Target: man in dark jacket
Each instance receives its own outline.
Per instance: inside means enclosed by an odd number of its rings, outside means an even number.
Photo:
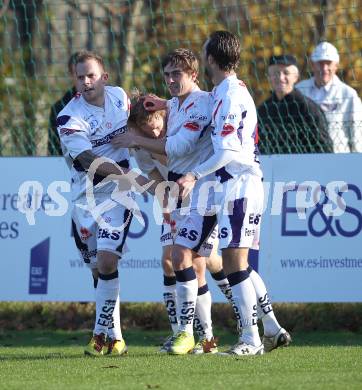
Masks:
[[[298,90],[294,89],[294,85],[298,81],[299,73],[295,57],[290,55],[284,55],[280,56],[272,56],[269,61],[268,74],[268,78],[272,87],[272,95],[258,107],[259,135],[259,147],[261,154],[313,153],[332,153],[333,149],[332,142],[328,133],[328,126],[324,114],[318,106],[311,100],[301,94]]]
[[[73,86],[65,92],[64,96],[53,104],[50,110],[48,132],[48,155],[63,155],[60,144],[59,136],[57,131],[56,120],[58,114],[67,104],[74,96],[77,92],[75,86],[76,78],[75,71],[75,67],[76,59],[79,53],[80,52],[74,52],[70,57],[68,61],[68,69],[69,75],[72,81]]]

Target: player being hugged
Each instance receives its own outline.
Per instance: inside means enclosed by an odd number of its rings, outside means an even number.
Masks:
[[[215,238],[210,236],[210,228],[215,225],[216,217],[207,213],[213,202],[212,192],[205,194],[202,201],[203,206],[202,210],[198,209],[199,189],[210,178],[204,177],[195,188],[187,207],[179,201],[171,215],[176,222],[177,234],[166,237],[162,244],[172,245],[172,263],[175,277],[165,275],[165,286],[169,290],[170,298],[176,296],[177,322],[173,328],[176,332],[163,347],[171,354],[185,354],[191,351],[197,353],[217,351],[211,324],[211,297],[205,278],[205,261],[202,257],[209,257],[214,247],[213,242]],[[174,182],[213,154],[209,125],[211,121],[211,102],[209,92],[201,91],[197,84],[198,70],[198,60],[192,51],[185,49],[177,49],[163,57],[162,65],[164,78],[172,98],[167,101],[153,97],[147,97],[145,104],[146,108],[150,103],[155,108],[167,108],[167,137],[163,139],[152,139],[129,133],[117,137],[115,142],[122,146],[136,147],[167,156],[168,180]],[[220,267],[212,270],[219,286],[226,294],[230,299],[230,287]],[[195,311],[203,334],[196,350],[193,334],[193,326]],[[197,276],[193,265],[198,264]]]
[[[197,354],[218,352],[212,334],[211,311],[211,295],[207,288],[205,277],[205,264],[223,294],[231,303],[231,289],[222,269],[221,259],[217,252],[217,245],[214,245],[214,239],[210,239],[210,243],[205,241],[204,246],[214,249],[209,257],[194,256],[193,265],[198,281],[198,292],[195,311],[194,327],[199,337],[199,341],[191,352]],[[132,100],[130,116],[128,122],[129,132],[116,138],[112,141],[115,145],[119,144],[124,145],[132,144],[135,136],[140,138],[157,139],[159,144],[164,143],[166,134],[167,111],[166,113],[167,101],[158,98],[154,95],[146,95],[142,96],[138,94]],[[177,226],[181,224],[178,218],[178,223],[172,219],[168,211],[167,198],[162,206],[165,211],[160,238],[162,249],[162,263],[164,275],[164,301],[173,333],[162,345],[160,352],[170,352],[171,343],[178,333],[179,323],[177,314],[176,293],[176,278],[172,263],[172,250],[177,234]],[[147,174],[149,178],[158,181],[167,180],[166,156],[151,152],[143,148],[137,147],[130,149],[143,173]],[[153,107],[155,102],[159,103],[159,110],[152,111],[151,106],[147,109],[143,106],[148,103]],[[178,138],[179,141],[185,141]]]

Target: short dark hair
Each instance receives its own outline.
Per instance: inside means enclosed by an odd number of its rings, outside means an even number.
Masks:
[[[269,66],[279,64],[288,66],[291,65],[297,66],[297,62],[296,58],[292,55],[274,55],[269,58]]]
[[[214,31],[209,37],[206,43],[205,52],[206,50],[206,58],[210,55],[212,56],[214,60],[221,70],[225,71],[229,71],[234,70],[238,67],[240,58],[240,42],[237,36],[232,33],[228,31]]]
[[[91,51],[83,50],[78,53],[78,54],[75,61],[75,65],[86,62],[88,60],[95,60],[101,67],[104,72],[105,68],[104,61],[103,59],[100,55],[95,52]]]
[[[199,70],[199,62],[195,54],[191,50],[183,48],[179,48],[167,54],[162,60],[162,66],[163,70],[168,64],[175,66],[180,66],[183,71],[187,73],[194,73],[198,74]]]
[[[72,67],[76,65],[77,59],[79,55],[82,52],[78,51],[76,52],[75,52],[69,57],[68,64],[68,69],[69,73],[72,73],[73,71]]]

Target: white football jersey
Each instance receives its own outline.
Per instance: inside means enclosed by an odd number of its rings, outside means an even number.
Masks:
[[[64,156],[71,167],[72,185],[72,199],[74,200],[85,194],[86,188],[86,172],[77,160],[77,156],[85,151],[90,150],[96,155],[108,158],[116,162],[123,167],[129,167],[129,154],[128,149],[124,148],[113,147],[111,143],[112,138],[127,131],[127,121],[129,114],[129,100],[124,90],[119,87],[105,86],[105,101],[104,108],[95,106],[87,103],[81,95],[74,97],[57,116],[57,127],[60,138]],[[111,193],[115,184],[109,183],[101,187],[94,189],[94,193]],[[96,176],[94,184],[102,179]]]
[[[234,75],[226,78],[212,91],[213,102],[212,119],[212,142],[215,151],[220,150],[230,150],[239,152],[238,159],[231,162],[221,169],[216,172],[216,176],[220,177],[222,181],[227,178],[239,176],[244,173],[248,172],[255,175],[262,176],[258,156],[258,150],[257,145],[258,139],[257,114],[255,104],[244,83]]]
[[[155,169],[157,169],[163,178],[167,181],[167,175],[168,171],[166,166],[160,163],[157,159],[153,158],[152,153],[144,149],[134,148],[136,149],[131,149],[131,154],[135,159],[140,170],[147,175]]]
[[[179,99],[175,97],[168,101],[167,132],[166,151],[168,162],[169,175],[180,176],[190,171],[195,167],[206,160],[213,152],[210,134],[211,130],[209,126],[211,121],[211,114],[212,102],[209,92],[201,91],[197,86],[192,93],[187,97],[179,108]]]

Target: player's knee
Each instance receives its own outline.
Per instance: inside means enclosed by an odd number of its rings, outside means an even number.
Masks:
[[[176,270],[181,270],[192,266],[192,257],[191,250],[187,248],[183,247],[179,245],[174,245],[172,249],[172,259],[173,269]]]
[[[166,258],[162,259],[162,264],[164,275],[169,276],[174,276],[174,272],[173,268],[172,261],[170,258]]]
[[[114,253],[105,251],[98,251],[97,258],[97,267],[99,272],[103,274],[109,274],[115,272],[117,269],[117,267],[119,256]]]
[[[216,273],[221,271],[222,269],[222,258],[217,254],[211,254],[211,256],[207,258],[206,259],[206,266],[210,273]]]
[[[162,266],[164,274],[164,275],[169,276],[174,276],[174,272],[171,258],[172,254],[172,246],[165,246],[164,248],[163,246],[162,257]]]
[[[200,286],[205,284],[206,282],[205,275],[206,269],[206,265],[205,258],[201,257],[196,257],[198,258],[194,258],[193,263],[193,267]]]

